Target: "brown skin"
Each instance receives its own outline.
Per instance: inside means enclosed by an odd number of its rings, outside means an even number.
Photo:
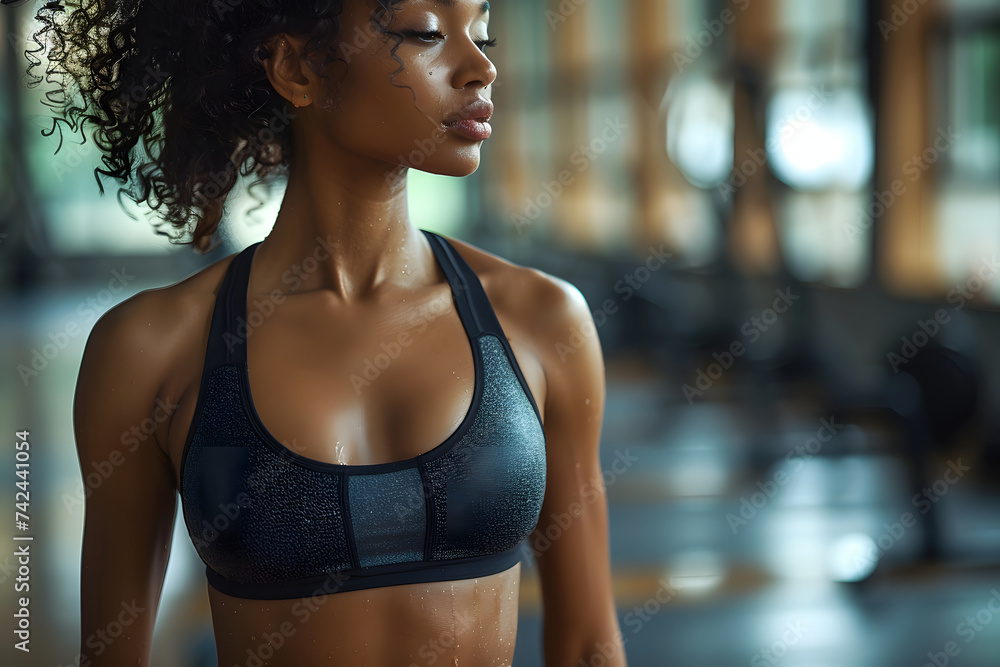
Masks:
[[[496,70],[474,41],[487,38],[487,19],[475,1],[460,0],[450,9],[426,0],[411,0],[394,19],[393,29],[436,30],[445,36],[426,41],[410,37],[396,50],[406,67],[394,80],[415,90],[392,87],[386,76],[399,65],[387,55],[392,42],[374,43],[351,56],[347,76],[339,80],[343,103],[326,110],[313,103],[325,94],[318,79],[292,48],[298,41],[287,35],[268,64],[268,74],[277,91],[298,106],[294,132],[299,140],[286,194],[274,227],[255,254],[248,287],[249,314],[276,288],[285,298],[246,339],[253,402],[268,430],[288,447],[311,459],[348,464],[380,463],[413,457],[438,445],[458,426],[472,403],[473,354],[444,277],[424,236],[410,223],[407,212],[406,168],[397,161],[474,97],[488,98]],[[153,627],[170,549],[181,460],[197,399],[213,303],[232,255],[171,286],[140,292],[99,318],[85,348],[74,404],[74,423],[81,466],[89,473],[94,462],[113,461],[116,467],[87,497],[82,566],[82,651],[93,665],[149,665]],[[531,538],[543,587],[545,665],[573,667],[601,655],[613,667],[626,665],[611,589],[606,505],[598,452],[605,397],[603,357],[587,303],[574,285],[535,269],[518,266],[459,240],[448,238],[480,279],[542,414],[547,446],[547,485],[539,522]],[[244,664],[250,650],[269,657],[263,664],[282,667],[309,664],[380,665],[510,665],[514,649],[521,564],[490,577],[349,591],[306,600],[251,600],[229,597],[208,586],[220,664]],[[477,169],[481,144],[448,132],[420,168],[459,177]],[[413,340],[370,386],[356,392],[349,378],[404,329]],[[331,256],[292,291],[281,275],[313,252],[316,236],[336,243]],[[370,5],[349,0],[341,20],[348,36],[366,23]],[[142,610],[111,643],[98,639],[132,601]],[[419,334],[411,333],[414,321],[435,300],[449,307]],[[145,422],[156,430],[137,442],[122,437]],[[262,654],[258,650],[276,632],[285,634],[279,647]],[[574,349],[572,333],[590,331]],[[566,529],[554,517],[572,513]]]

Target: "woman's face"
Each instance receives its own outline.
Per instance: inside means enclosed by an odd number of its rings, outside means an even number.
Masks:
[[[471,102],[491,99],[491,86],[498,72],[484,52],[488,34],[488,4],[481,0],[404,0],[391,17],[388,29],[404,35],[393,57],[390,53],[396,40],[390,35],[383,35],[368,21],[375,4],[370,0],[345,0],[338,56],[348,62],[346,67],[338,60],[327,70],[337,83],[338,103],[329,109],[313,108],[327,140],[349,152],[389,163],[387,170],[399,165],[439,174],[457,176],[467,175],[478,169],[482,139],[471,138],[444,124],[449,117],[477,118],[483,113],[463,114],[462,110]]]

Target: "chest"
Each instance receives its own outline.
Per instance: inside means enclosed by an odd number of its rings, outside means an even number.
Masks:
[[[321,303],[305,301],[283,304],[280,314],[255,319],[252,309],[245,335],[231,344],[245,346],[246,368],[241,377],[242,396],[249,415],[271,439],[301,456],[322,462],[352,465],[374,464],[411,458],[432,449],[453,434],[471,410],[476,382],[476,352],[446,289],[408,307],[389,312],[320,317]],[[176,395],[181,397],[167,432],[166,446],[178,480],[185,446],[190,437],[203,380],[202,355],[192,354],[186,365],[178,369]],[[498,312],[505,331],[514,332],[506,341],[510,359],[541,413],[545,389],[544,372],[538,360],[521,341],[518,323]]]
[[[470,408],[457,427],[441,442],[414,457],[372,464],[344,465],[311,459],[279,443],[246,410],[246,368],[226,363],[211,369],[197,412],[193,436],[183,455],[180,488],[185,523],[199,553],[219,581],[253,586],[294,579],[305,582],[333,571],[355,571],[359,568],[404,567],[409,563],[484,558],[511,552],[536,526],[545,490],[545,440],[542,425],[506,348],[496,336],[486,334],[472,341],[474,380]]]

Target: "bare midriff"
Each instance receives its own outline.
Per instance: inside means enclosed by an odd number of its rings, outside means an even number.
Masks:
[[[264,600],[231,597],[208,586],[220,667],[296,667],[333,664],[342,667],[420,667],[429,666],[510,667],[513,657],[517,630],[520,562],[509,569],[493,575],[469,579],[389,586],[292,599]]]

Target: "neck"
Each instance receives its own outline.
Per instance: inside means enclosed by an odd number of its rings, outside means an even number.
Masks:
[[[371,301],[394,288],[414,288],[432,281],[436,265],[427,241],[409,220],[406,184],[406,168],[360,157],[326,145],[311,150],[296,148],[296,158],[290,166],[287,188],[273,228],[255,252],[254,272],[259,277],[260,293],[276,289],[290,294],[324,289],[344,303]]]

